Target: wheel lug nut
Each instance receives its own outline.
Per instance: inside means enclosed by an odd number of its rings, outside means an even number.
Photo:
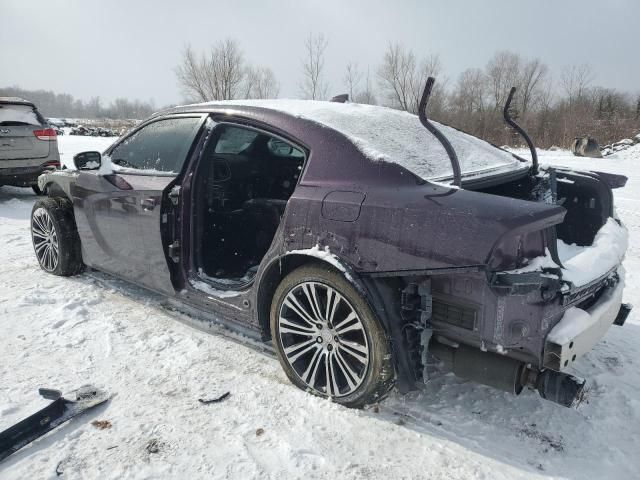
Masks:
[[[323,341],[322,337],[317,337],[317,343],[322,343]]]
[[[338,336],[334,336],[334,341],[337,342],[339,341],[339,337]]]
[[[333,345],[329,344],[327,347],[327,348],[329,351],[333,350]]]

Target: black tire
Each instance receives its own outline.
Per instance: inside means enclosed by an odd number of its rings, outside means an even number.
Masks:
[[[37,259],[42,269],[52,274],[62,276],[70,276],[80,273],[84,267],[82,260],[81,247],[74,216],[72,203],[64,198],[47,198],[38,199],[33,206],[31,217],[31,228],[32,240]]]
[[[34,193],[38,196],[42,196],[46,193],[44,191],[40,189],[38,185],[32,185],[32,187],[31,187]]]
[[[395,384],[388,339],[376,316],[365,299],[343,275],[331,268],[318,265],[309,265],[298,268],[286,276],[277,288],[273,298],[270,315],[270,328],[274,346],[281,365],[291,382],[302,389],[346,406],[357,408],[379,402]],[[297,307],[291,308],[293,300],[297,301]],[[300,306],[306,315],[300,315]],[[317,322],[314,330],[311,322]],[[315,308],[310,298],[314,298]]]

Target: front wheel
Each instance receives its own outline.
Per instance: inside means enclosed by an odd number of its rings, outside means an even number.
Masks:
[[[376,402],[383,398],[393,385],[393,374],[387,338],[374,313],[358,291],[340,274],[330,269],[317,266],[306,266],[295,270],[285,277],[275,292],[271,310],[271,335],[281,364],[291,382],[302,389],[350,407],[359,407]]]
[[[31,221],[31,233],[35,253],[41,268],[49,273],[61,276],[70,276],[81,272],[83,268],[80,241],[77,231],[71,202],[67,199],[55,198],[43,198],[36,201],[32,210]]]

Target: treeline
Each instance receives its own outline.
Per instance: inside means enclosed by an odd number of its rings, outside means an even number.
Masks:
[[[467,69],[454,79],[445,77],[442,59],[436,54],[420,56],[399,44],[390,44],[382,54],[379,65],[362,66],[355,62],[348,62],[342,81],[337,85],[328,83],[325,74],[325,64],[328,41],[322,34],[311,34],[305,39],[304,54],[300,61],[299,97],[308,99],[325,100],[337,94],[348,92],[351,100],[360,103],[379,104],[416,113],[422,91],[429,75],[437,79],[429,107],[430,117],[497,144],[523,145],[522,140],[504,125],[502,111],[511,87],[518,88],[510,113],[531,135],[538,146],[546,148],[554,145],[567,147],[576,136],[591,135],[603,145],[638,133],[640,129],[640,95],[593,85],[594,74],[588,65],[567,66],[555,75],[543,61],[537,58],[529,59],[510,51],[497,52],[486,65]],[[184,53],[182,64],[176,68],[177,79],[187,100],[201,101],[247,98],[275,98],[280,90],[275,74],[267,67],[254,67],[246,63],[242,50],[237,40],[225,39],[199,56],[188,46]]]
[[[87,101],[75,98],[70,94],[41,90],[28,90],[17,87],[8,87],[0,89],[0,96],[11,96],[20,97],[31,101],[37,106],[39,111],[46,117],[67,118],[87,118],[136,119],[144,119],[156,111],[153,102],[131,101],[125,98],[118,98],[104,106],[100,97],[93,97]]]

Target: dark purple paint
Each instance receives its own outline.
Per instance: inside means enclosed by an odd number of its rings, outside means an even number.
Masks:
[[[506,295],[491,284],[490,271],[514,268],[518,250],[529,259],[542,254],[556,238],[551,227],[561,223],[567,211],[561,207],[427,183],[397,164],[373,161],[365,157],[343,134],[315,123],[272,110],[253,107],[192,106],[180,107],[160,114],[153,119],[176,114],[208,114],[214,120],[253,126],[283,137],[304,148],[308,156],[299,184],[288,202],[281,224],[252,284],[232,298],[216,298],[193,288],[188,280],[191,276],[191,199],[193,175],[208,132],[204,126],[179,177],[175,178],[138,175],[118,175],[133,188],[124,191],[94,172],[80,172],[75,182],[60,176],[57,189],[73,199],[85,263],[171,297],[196,309],[206,318],[226,321],[257,337],[268,339],[268,316],[272,294],[280,279],[291,269],[303,263],[317,260],[302,253],[290,255],[291,251],[309,249],[317,245],[335,255],[376,310],[395,345],[397,375],[400,380],[410,378],[407,345],[399,345],[400,289],[405,285],[430,279],[433,298],[473,307],[478,314],[472,329],[434,320],[433,333],[457,342],[495,351],[498,345],[508,346],[508,356],[541,367],[545,335],[561,317],[564,309],[557,295],[544,300],[539,289],[524,295]],[[166,195],[173,185],[181,186],[179,207],[173,208]],[[180,245],[180,262],[169,260],[168,244],[178,241]]]

